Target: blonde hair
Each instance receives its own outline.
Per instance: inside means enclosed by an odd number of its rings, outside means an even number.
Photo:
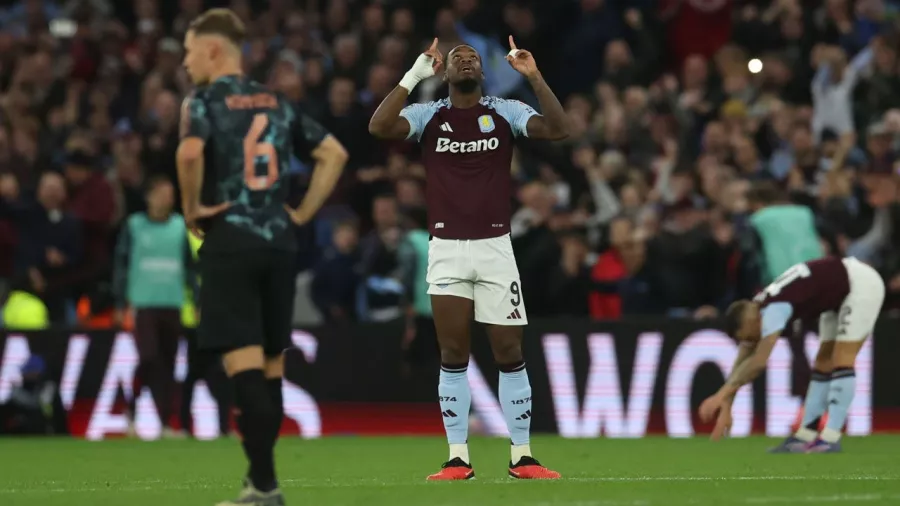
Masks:
[[[188,30],[193,31],[195,35],[218,35],[224,37],[237,46],[242,45],[246,37],[246,27],[236,13],[229,9],[221,8],[215,8],[206,11],[191,22]]]

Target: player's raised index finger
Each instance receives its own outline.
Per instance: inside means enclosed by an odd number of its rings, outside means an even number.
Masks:
[[[439,38],[435,37],[430,47],[429,46],[429,51],[436,51],[437,49],[438,43],[438,39]]]
[[[515,43],[512,35],[509,35],[508,39],[509,41],[510,49],[513,50],[517,49],[517,47]]]

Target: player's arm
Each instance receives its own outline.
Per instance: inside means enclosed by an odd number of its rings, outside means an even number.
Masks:
[[[738,347],[738,352],[732,367],[731,372],[726,382],[727,383],[735,378],[741,367],[749,358],[753,356],[757,348],[757,343],[741,342]],[[727,396],[728,402],[733,401],[735,395],[734,394]]]
[[[369,133],[378,138],[383,139],[399,140],[408,138],[412,127],[410,121],[405,117],[401,115],[401,111],[404,109],[409,91],[398,84],[392,91],[382,102],[378,107],[370,120],[368,127]]]
[[[715,426],[711,435],[711,440],[718,441],[723,437],[727,436],[730,431],[733,421],[731,412],[734,399],[734,395],[724,397]],[[756,348],[756,343],[740,342],[738,352],[731,370],[730,380],[734,374],[745,361],[752,356]]]
[[[287,208],[293,222],[298,225],[302,225],[308,222],[322,206],[331,194],[344,169],[349,156],[343,145],[321,125],[298,110],[293,132],[295,153],[300,154],[308,153],[315,165],[309,187],[300,205],[295,209]]]
[[[511,49],[507,59],[513,67],[527,78],[537,96],[542,115],[534,114],[527,120],[527,137],[536,139],[559,140],[569,136],[568,118],[561,104],[544,79],[537,67],[533,57],[529,51],[521,50],[516,47],[513,37],[509,35],[509,41]]]
[[[776,302],[766,305],[760,312],[762,338],[755,345],[748,357],[743,360],[732,371],[728,379],[718,392],[705,400],[700,406],[700,416],[703,421],[710,421],[721,408],[730,406],[730,402],[742,386],[751,382],[764,370],[769,357],[782,332],[787,326],[793,315],[793,307],[787,302]]]
[[[708,423],[721,410],[730,410],[732,400],[740,387],[753,381],[765,367],[769,356],[780,334],[780,331],[763,339],[758,343],[750,356],[742,361],[732,372],[726,382],[716,393],[709,397],[701,404],[699,412],[701,420]],[[714,440],[719,437],[714,433]]]
[[[439,39],[435,38],[430,48],[418,57],[416,61],[400,82],[382,102],[374,113],[369,123],[369,131],[373,136],[384,139],[406,139],[410,137],[416,126],[410,118],[402,114],[407,98],[417,84],[422,80],[435,74],[442,64],[443,57],[436,47]]]
[[[186,224],[196,235],[201,236],[202,232],[197,225],[198,220],[211,217],[226,209],[231,203],[224,203],[211,207],[201,205],[201,192],[203,181],[204,157],[205,144],[210,135],[211,128],[207,116],[206,105],[202,100],[191,95],[186,97],[182,106],[180,131],[181,139],[176,154],[176,160],[178,179],[182,197],[182,210]]]
[[[176,157],[178,177],[182,198],[182,207],[186,221],[190,222],[188,218],[196,215],[200,205],[200,195],[203,179],[204,149],[205,141],[197,137],[188,137],[181,140],[178,147]]]
[[[793,315],[793,306],[786,302],[775,302],[766,305],[760,311],[760,325],[761,339],[756,344],[752,354],[737,367],[732,372],[725,384],[719,391],[726,398],[733,397],[740,387],[753,381],[765,367],[769,357],[778,339],[789,323]]]
[[[719,392],[725,399],[729,399],[733,398],[740,388],[744,385],[752,382],[765,368],[769,357],[782,331],[780,330],[760,340],[752,354],[733,370],[728,379]]]

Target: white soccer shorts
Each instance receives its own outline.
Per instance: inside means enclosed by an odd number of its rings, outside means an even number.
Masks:
[[[872,332],[881,310],[885,295],[885,285],[879,273],[869,266],[851,257],[842,259],[848,273],[850,291],[838,312],[831,311],[824,313],[820,316],[820,324],[819,333],[821,341],[858,342],[865,340]]]
[[[475,321],[488,324],[517,326],[528,324],[519,275],[509,234],[498,237],[473,240],[452,240],[433,237],[429,243],[428,266],[426,280],[429,284],[428,293],[434,295],[451,295],[473,300]]]

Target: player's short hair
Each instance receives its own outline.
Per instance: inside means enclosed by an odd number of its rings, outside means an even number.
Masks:
[[[246,28],[243,22],[232,10],[223,8],[215,8],[206,11],[192,21],[189,27],[189,31],[193,31],[195,35],[218,35],[224,37],[234,44],[238,46],[242,45],[246,37]]]
[[[449,58],[449,55],[462,48],[467,48],[471,50],[477,55],[478,55],[480,59],[480,55],[476,49],[472,46],[468,44],[461,44],[454,47],[447,53]]]
[[[735,337],[743,322],[745,312],[749,306],[749,300],[738,300],[731,304],[727,309],[725,313],[725,331],[727,335],[733,338]]]

